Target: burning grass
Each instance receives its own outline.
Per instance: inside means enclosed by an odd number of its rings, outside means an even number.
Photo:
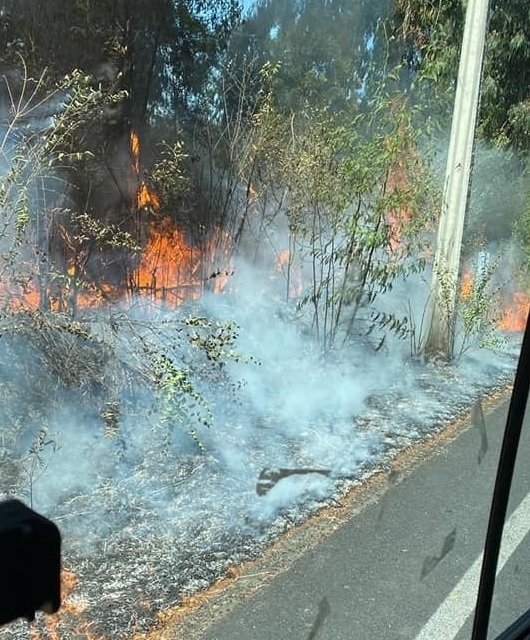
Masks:
[[[436,432],[466,410],[475,399],[511,377],[517,347],[490,360],[465,360],[455,368],[400,361],[398,377],[393,362],[381,353],[371,362],[364,347],[348,354],[348,362],[322,362],[309,352],[307,342],[290,334],[288,328],[275,319],[253,326],[263,311],[246,309],[245,351],[255,351],[262,365],[224,358],[233,347],[234,334],[222,323],[205,322],[200,313],[189,314],[181,307],[177,312],[140,312],[74,321],[44,314],[14,314],[3,318],[1,385],[15,395],[7,408],[6,431],[2,484],[5,495],[18,496],[54,520],[63,532],[65,559],[65,606],[58,617],[38,619],[31,632],[35,640],[62,637],[97,640],[132,637],[164,622],[164,611],[208,587],[243,561],[258,557],[272,541],[327,505],[332,509],[344,492],[387,465],[396,453]],[[194,432],[175,413],[167,412],[172,370],[156,369],[161,354],[187,366],[189,382],[208,399],[213,418],[209,427],[194,421]],[[264,468],[286,470],[317,469],[326,473],[285,473],[261,496],[255,486]],[[19,622],[0,631],[0,637],[18,640],[27,637],[27,623]],[[170,396],[176,412],[186,396]],[[240,379],[247,383],[237,390],[233,382]],[[224,365],[211,368],[212,359]],[[162,387],[155,384],[162,371]]]
[[[513,294],[513,300],[505,308],[502,313],[499,323],[499,328],[505,331],[516,332],[520,332],[524,331],[530,307],[530,297],[522,292],[517,292]]]

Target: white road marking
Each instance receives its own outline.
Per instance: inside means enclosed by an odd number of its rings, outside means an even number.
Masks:
[[[467,619],[474,611],[483,556],[482,552],[430,619],[417,636],[415,640],[454,640]],[[507,520],[505,524],[497,568],[497,574],[501,571],[511,556],[530,530],[530,494],[528,494]]]

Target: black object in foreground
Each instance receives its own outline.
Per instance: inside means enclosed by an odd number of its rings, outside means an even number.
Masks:
[[[5,624],[23,616],[32,622],[38,609],[48,613],[56,613],[60,606],[61,537],[58,528],[50,521],[32,510],[19,501],[12,499],[0,503],[0,624]]]
[[[260,496],[267,494],[278,482],[284,478],[294,475],[303,475],[316,473],[321,475],[328,476],[332,473],[330,470],[323,469],[305,468],[292,469],[282,468],[265,468],[260,473],[256,487],[256,493]]]
[[[514,470],[528,400],[530,393],[530,310],[529,310],[513,387],[499,459],[488,524],[472,632],[471,640],[484,640],[488,634],[488,630],[500,550]],[[499,637],[523,639],[530,637],[530,620],[523,616],[517,623],[515,630],[511,627]]]

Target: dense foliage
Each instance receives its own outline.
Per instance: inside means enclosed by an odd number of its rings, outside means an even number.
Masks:
[[[530,145],[530,28],[527,3],[522,0],[493,1],[489,3],[489,18],[483,72],[474,166],[464,240],[464,258],[469,261],[478,248],[489,250],[516,243],[520,256],[529,255],[528,204],[530,200],[529,161]],[[440,3],[411,0],[398,0],[394,22],[395,32],[403,46],[403,54],[413,95],[443,124],[450,115],[467,3],[456,0]],[[516,288],[524,290],[528,288],[527,266],[518,271]]]
[[[527,153],[530,149],[530,123],[529,116],[530,84],[528,80],[530,52],[530,26],[528,20],[528,5],[522,0],[511,0],[507,2],[491,2],[483,77],[479,131],[482,137],[492,142],[512,146]],[[408,67],[415,72],[417,83],[429,90],[434,99],[455,84],[465,16],[465,4],[457,0],[442,3],[424,2],[417,0],[399,0],[397,4],[396,29],[405,44],[404,59]]]
[[[244,11],[235,0],[95,0],[91,2],[6,0],[0,15],[0,200],[2,261],[2,312],[16,335],[24,336],[42,320],[12,319],[21,308],[49,321],[55,312],[61,318],[52,336],[78,336],[76,322],[84,321],[93,302],[113,302],[146,290],[158,296],[160,276],[157,264],[143,260],[148,248],[168,246],[175,259],[177,239],[190,277],[174,296],[180,301],[238,278],[238,259],[261,273],[265,295],[286,302],[292,314],[325,352],[349,340],[363,340],[378,326],[384,333],[375,342],[380,346],[388,329],[405,336],[409,330],[403,318],[378,307],[380,297],[423,268],[440,191],[428,164],[433,121],[445,130],[449,122],[465,13],[462,2],[363,0],[262,0]],[[481,143],[476,160],[476,176],[498,162],[497,148],[503,151],[498,183],[479,184],[472,199],[467,246],[510,237],[514,227],[526,256],[530,240],[526,198],[509,198],[502,175],[510,175],[524,192],[530,140],[530,46],[526,4],[521,0],[492,4],[479,128]],[[186,422],[178,407],[189,402],[208,414],[190,374],[163,351],[152,356],[153,387],[166,394],[174,420]],[[113,349],[83,326],[82,347]],[[207,323],[200,329],[219,346],[224,340],[218,327]],[[150,201],[140,202],[140,188],[155,192]],[[222,350],[205,360],[217,363],[228,355]],[[148,273],[138,277],[142,263]]]

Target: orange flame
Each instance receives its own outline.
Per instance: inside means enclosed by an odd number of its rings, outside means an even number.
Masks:
[[[277,271],[281,271],[288,267],[290,260],[290,254],[289,250],[285,249],[279,252],[276,264]]]
[[[234,272],[232,261],[233,243],[233,239],[230,233],[226,230],[216,227],[210,237],[201,245],[202,270],[208,280],[209,289],[215,293],[219,293],[225,290],[231,277]],[[221,264],[221,268],[217,267]]]
[[[474,285],[474,276],[472,270],[466,270],[462,275],[460,286],[460,296],[462,300],[469,300],[472,298]]]
[[[138,134],[134,131],[131,131],[130,138],[130,146],[131,152],[133,159],[133,166],[136,174],[140,174],[140,142]]]
[[[498,324],[498,326],[501,330],[511,332],[521,332],[525,330],[528,315],[530,308],[530,297],[522,292],[517,292],[513,294],[513,299],[509,307],[503,311],[501,318]]]
[[[29,629],[31,640],[62,640],[66,635],[66,628],[75,623],[75,637],[82,637],[86,640],[105,640],[104,636],[95,636],[89,628],[93,625],[82,616],[88,607],[88,603],[74,593],[79,583],[77,576],[72,572],[63,570],[61,574],[61,582],[62,604],[60,611],[52,616],[38,617],[35,623]]]
[[[279,251],[276,263],[276,269],[277,273],[282,274],[289,284],[288,296],[294,298],[299,298],[302,294],[303,289],[302,272],[300,268],[293,265],[293,258],[291,252],[287,249]]]
[[[138,186],[136,196],[136,204],[139,209],[143,209],[150,208],[157,212],[160,209],[161,203],[159,196],[149,188],[145,182],[141,181]],[[133,169],[137,177],[140,173],[140,141],[139,136],[135,131],[131,131],[130,136],[130,149],[133,161]]]
[[[154,192],[149,189],[145,182],[142,182],[139,186],[137,192],[137,205],[139,209],[151,208],[155,211],[158,211],[160,209],[161,203],[159,196]]]
[[[147,294],[156,299],[165,299],[169,296],[173,296],[175,304],[180,304],[185,298],[197,298],[202,291],[202,284],[198,275],[200,263],[196,251],[185,240],[182,232],[174,226],[172,220],[168,217],[158,223],[153,223],[150,228],[150,236],[138,270],[136,284],[141,294]]]
[[[187,242],[182,231],[176,227],[174,222],[169,216],[160,221],[152,223],[149,230],[149,238],[141,259],[136,275],[135,287],[139,294],[176,305],[180,304],[186,299],[196,299],[202,295],[207,282],[211,281],[210,290],[219,293],[225,288],[232,273],[230,261],[231,240],[227,232],[218,231],[206,242],[199,246],[193,246]],[[224,266],[220,269],[211,266],[220,263]]]
[[[411,212],[406,205],[390,210],[387,214],[386,218],[390,229],[389,238],[389,248],[392,253],[399,255],[402,250],[402,237],[403,233],[411,219]],[[405,192],[409,187],[411,180],[407,167],[407,155],[414,154],[411,150],[405,153],[402,159],[398,159],[388,172],[385,194],[388,197],[400,192]]]
[[[226,230],[214,229],[207,240],[199,245],[190,244],[170,216],[150,222],[142,220],[142,227],[147,230],[147,241],[136,270],[130,277],[129,284],[135,293],[178,306],[186,299],[195,299],[201,296],[205,288],[217,293],[224,290],[233,272],[231,260],[233,248],[233,238]],[[12,287],[0,285],[0,303],[12,309],[37,309],[43,302],[42,295],[46,296],[46,307],[54,311],[69,311],[76,308],[100,308],[107,302],[117,300],[125,291],[121,287],[105,282],[90,285],[91,280],[82,265],[83,260],[77,258],[75,244],[68,236],[68,231],[61,226],[61,235],[67,250],[64,276],[69,277],[54,287],[49,281],[41,292],[35,278],[27,276],[27,281]],[[161,208],[161,198],[143,182],[136,183],[136,205],[139,210],[149,210],[153,213]],[[130,135],[130,150],[133,161],[132,167],[137,177],[140,170],[140,142],[138,134],[133,131]],[[257,197],[251,185],[249,191],[251,198]]]

